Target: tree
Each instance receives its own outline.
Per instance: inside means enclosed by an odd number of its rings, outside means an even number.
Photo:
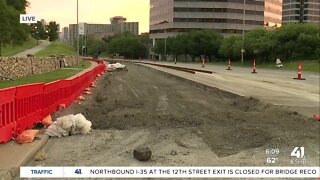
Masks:
[[[233,36],[225,37],[223,40],[219,49],[219,54],[224,57],[229,59],[230,58],[235,58],[240,56],[236,54],[240,54],[240,52],[241,46],[238,52],[238,47],[235,45],[238,45],[242,40],[241,36],[237,35],[231,35]]]
[[[55,21],[50,21],[48,25],[46,25],[47,34],[50,42],[57,40],[59,37],[59,31],[58,26]]]
[[[87,54],[92,55],[98,55],[102,53],[105,47],[105,45],[104,41],[91,38],[88,38],[87,45]]]
[[[37,40],[37,44],[38,44],[38,40],[40,39],[44,40],[47,39],[47,34],[41,22],[39,21],[38,20],[36,24],[31,24],[30,26],[30,30],[31,36]]]
[[[153,47],[153,52],[160,55],[160,54],[163,55],[164,55],[165,51],[165,43],[164,39],[159,39],[161,40],[157,40],[154,49]]]
[[[282,56],[282,58],[286,59],[303,57],[307,56],[308,57],[314,57],[318,56],[315,54],[319,40],[319,34],[320,32],[318,24],[309,23],[301,24],[291,24],[287,24],[276,30],[274,36],[277,41],[276,45],[277,53]]]
[[[1,49],[2,45],[8,43],[12,43],[13,45],[18,44],[20,44],[26,40],[28,36],[27,35],[27,26],[23,24],[20,24],[19,20],[21,12],[25,12],[25,8],[28,6],[28,2],[24,0],[23,1],[13,0],[14,1],[8,0],[0,0],[0,35],[1,33],[0,40],[0,56],[1,54]]]
[[[9,11],[6,3],[5,0],[0,0],[0,36],[0,55],[1,57],[1,52],[2,44],[9,41],[11,26],[8,18],[7,17],[8,11]]]
[[[26,13],[26,7],[28,7],[30,3],[26,0],[6,0],[7,5],[12,7],[18,11],[20,13]]]
[[[111,38],[109,38],[109,43],[107,43],[107,49],[108,53],[113,54],[118,54],[127,58],[133,58],[137,59],[141,57],[142,58],[146,57],[147,53],[147,45],[143,43],[142,39],[137,36],[133,35],[132,33],[126,32],[125,33],[117,35]]]
[[[218,55],[218,51],[221,43],[222,41],[222,36],[213,31],[207,30],[196,30],[198,31],[193,31],[187,34],[190,40],[189,39],[188,47],[190,55],[194,58],[194,57],[198,57],[202,55],[208,56],[210,61],[211,60],[211,56],[215,56]]]

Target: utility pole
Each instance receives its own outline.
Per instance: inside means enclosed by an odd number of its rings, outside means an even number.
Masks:
[[[242,38],[242,42],[241,57],[241,62],[243,65],[244,61],[244,51],[245,53],[244,45],[244,41],[245,27],[246,15],[245,10],[246,0],[244,0],[243,9],[243,25]]]
[[[85,45],[84,45],[85,47],[84,52],[86,58],[87,55],[87,31],[85,28]]]
[[[80,40],[79,35],[79,5],[78,0],[77,1],[77,31],[76,29],[77,37],[77,63],[79,63],[79,38]]]
[[[164,52],[165,60],[167,60],[167,39],[166,35],[167,37],[166,31],[166,27],[164,30],[165,34],[165,39],[164,43],[165,47]]]

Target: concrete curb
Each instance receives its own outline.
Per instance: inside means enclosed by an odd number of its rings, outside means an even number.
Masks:
[[[49,138],[49,136],[45,134],[40,134],[36,137],[38,137],[41,139],[28,144],[24,144],[22,145],[18,144],[14,141],[11,141],[5,144],[1,144],[0,147],[0,160],[1,158],[0,165],[0,179],[3,180],[8,180],[12,179],[17,175],[19,174],[20,168],[20,167],[24,165],[30,160],[31,160],[35,153],[36,153],[45,145]]]

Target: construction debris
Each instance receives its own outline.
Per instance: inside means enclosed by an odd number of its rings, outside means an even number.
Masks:
[[[39,130],[27,130],[23,131],[16,139],[16,142],[19,144],[25,144],[33,142],[36,136],[39,132]]]
[[[51,137],[63,137],[71,135],[75,135],[80,134],[85,135],[91,132],[91,129],[92,123],[85,118],[82,114],[78,114],[76,115],[70,114],[72,115],[65,116],[58,118],[57,117],[57,121],[53,122],[53,124],[49,126],[45,133],[49,135]]]
[[[116,64],[108,64],[107,67],[108,70],[123,70],[127,67],[126,66],[119,63],[114,63]]]
[[[36,154],[35,160],[38,161],[42,161],[46,160],[48,156],[44,151],[44,150],[41,151]]]
[[[150,148],[148,147],[139,147],[135,149],[134,150],[134,156],[137,160],[142,161],[149,161],[151,158],[152,153]]]

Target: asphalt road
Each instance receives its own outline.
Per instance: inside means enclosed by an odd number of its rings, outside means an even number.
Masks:
[[[25,57],[28,55],[26,54],[31,54],[33,55],[38,52],[47,47],[51,44],[51,42],[44,40],[39,40],[39,45],[25,51],[19,53],[13,56],[16,57]]]
[[[250,97],[254,97],[270,104],[288,106],[293,110],[310,117],[315,114],[320,114],[319,105],[319,84],[320,78],[319,73],[311,72],[303,72],[303,77],[307,79],[305,81],[299,80],[295,80],[292,78],[297,77],[297,72],[293,71],[268,69],[257,69],[258,74],[251,74],[252,68],[234,67],[232,71],[226,71],[226,66],[208,65],[204,68],[201,67],[201,64],[179,63],[176,65],[171,62],[158,62],[156,63],[178,66],[189,67],[214,71],[215,73],[211,75],[201,73],[189,74],[173,70],[152,66],[151,67],[192,80],[214,87],[243,96]]]

